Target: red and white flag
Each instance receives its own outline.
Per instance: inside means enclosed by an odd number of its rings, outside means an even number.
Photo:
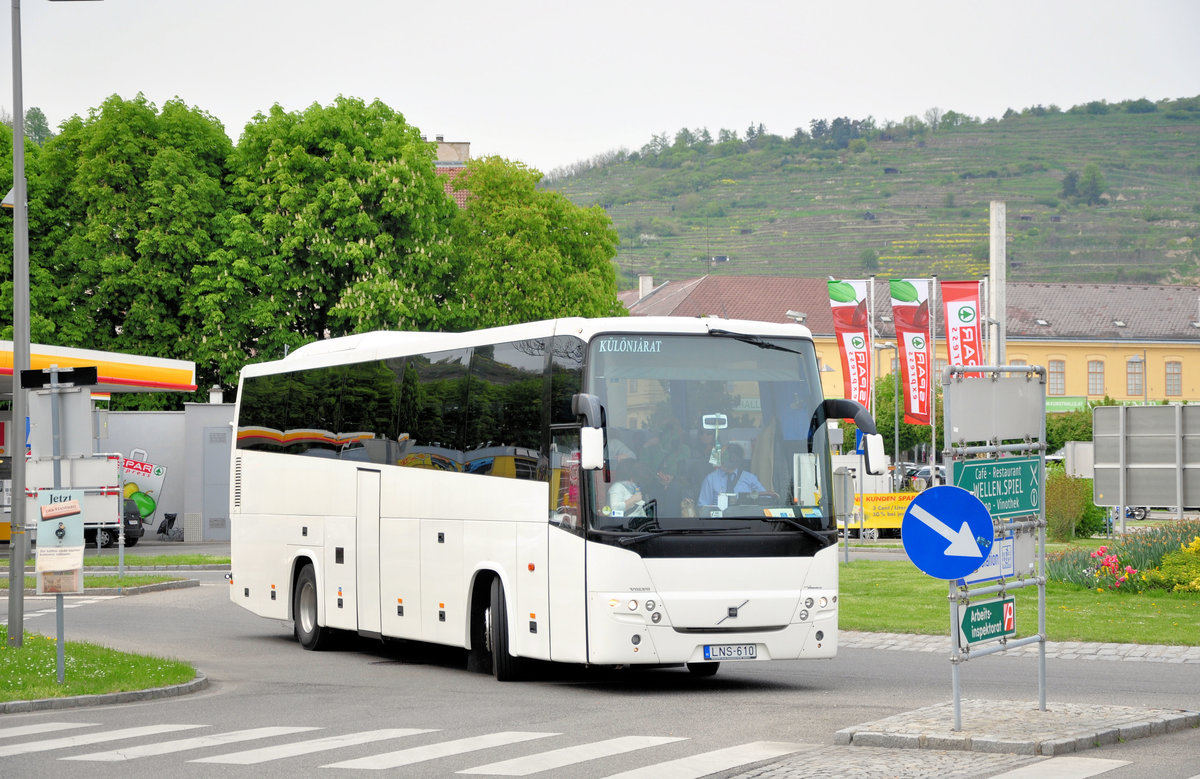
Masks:
[[[870,407],[871,385],[871,348],[868,334],[867,291],[868,282],[864,280],[842,281],[830,280],[828,285],[836,337],[839,347],[846,398],[855,400],[866,407]]]
[[[929,313],[928,309],[929,279],[892,279],[890,285],[893,318],[899,351],[900,377],[904,387],[904,419],[905,423],[929,425],[931,416],[931,347],[929,335]]]
[[[983,352],[979,288],[979,281],[952,281],[941,283],[949,362],[953,365],[983,366]],[[967,373],[967,377],[979,377],[980,373]]]

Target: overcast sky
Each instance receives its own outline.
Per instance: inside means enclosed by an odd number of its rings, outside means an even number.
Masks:
[[[987,118],[1035,104],[1069,106],[1093,100],[1158,99],[1200,95],[1200,3],[1195,0],[1013,0],[983,3],[966,0],[755,1],[719,2],[472,0],[445,3],[390,0],[111,0],[98,2],[21,1],[24,105],[41,107],[53,127],[73,114],[84,115],[114,93],[130,99],[140,91],[158,106],[175,96],[217,117],[235,143],[249,119],[278,103],[289,111],[331,102],[338,94],[385,102],[431,138],[470,142],[473,156],[496,154],[546,171],[617,148],[639,149],[656,133],[674,134],[680,127],[743,130],[753,121],[784,137],[815,119],[842,116],[897,121],[935,107]],[[0,105],[12,110],[11,14],[2,21],[6,56],[0,64]]]

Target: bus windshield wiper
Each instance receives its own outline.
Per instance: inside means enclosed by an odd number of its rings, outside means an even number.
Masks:
[[[836,530],[821,531],[817,531],[789,518],[775,518],[775,520],[784,522],[804,532],[820,541],[826,546],[833,545],[836,541]]]
[[[717,337],[726,337],[757,346],[760,348],[778,350],[797,354],[801,354],[799,351],[778,345],[769,341],[758,335],[738,333],[722,329],[713,328],[708,331],[709,335]]]
[[[711,534],[733,532],[744,532],[750,528],[745,528],[716,528],[712,529],[694,528],[680,528],[651,530],[634,535],[620,538],[617,542],[623,545],[628,545],[647,538],[666,535],[676,535],[696,533],[706,535]]]

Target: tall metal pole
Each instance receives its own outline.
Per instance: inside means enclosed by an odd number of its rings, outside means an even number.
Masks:
[[[990,204],[990,274],[989,317],[992,321],[993,337],[991,348],[991,365],[1002,366],[1006,364],[1006,202],[993,200]]]
[[[21,51],[20,0],[12,0],[13,118],[13,201],[14,224],[13,254],[13,383],[12,420],[13,433],[12,460],[12,496],[8,616],[8,647],[23,646],[24,568],[27,545],[25,535],[26,493],[26,434],[27,396],[20,383],[20,372],[30,367],[30,312],[27,193],[25,174],[24,136]]]

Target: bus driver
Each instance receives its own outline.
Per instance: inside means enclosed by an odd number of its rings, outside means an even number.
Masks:
[[[729,443],[723,447],[721,456],[722,462],[721,468],[713,470],[703,481],[699,495],[698,504],[702,506],[715,507],[719,506],[719,495],[726,494],[757,493],[768,491],[754,474],[744,469],[745,459],[742,447],[735,443]]]

